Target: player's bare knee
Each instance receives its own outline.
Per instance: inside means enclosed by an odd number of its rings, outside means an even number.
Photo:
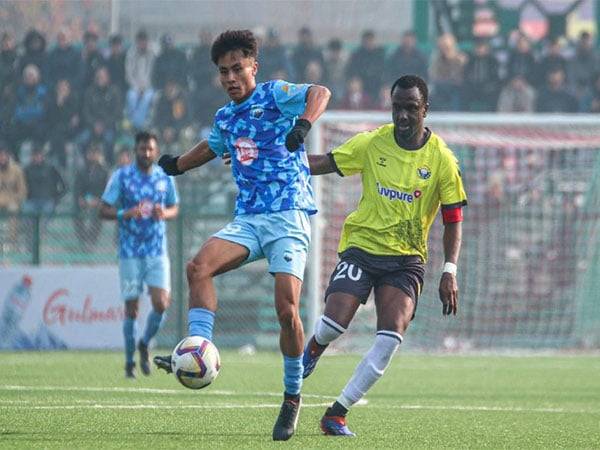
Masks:
[[[170,299],[168,296],[162,298],[153,305],[153,308],[157,313],[162,314],[167,310],[170,304]]]
[[[204,279],[210,278],[214,275],[214,270],[211,266],[206,260],[202,258],[196,257],[189,262],[187,266],[187,271],[188,281],[190,286],[194,284],[199,282]]]
[[[278,320],[282,328],[287,329],[295,328],[299,319],[299,313],[293,304],[289,303],[284,305],[277,308],[277,314]]]
[[[133,300],[129,301],[125,301],[125,314],[126,318],[133,319],[137,319],[138,313],[138,304],[137,300]]]

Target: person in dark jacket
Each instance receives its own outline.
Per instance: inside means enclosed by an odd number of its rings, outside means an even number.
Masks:
[[[53,160],[61,167],[66,167],[66,143],[75,138],[80,126],[80,99],[76,92],[73,91],[71,83],[68,79],[62,79],[57,82],[54,90],[54,94],[50,102],[48,118],[49,122],[49,130],[50,153]]]
[[[576,97],[568,91],[564,72],[560,67],[556,67],[548,73],[546,77],[546,85],[541,89],[537,98],[537,112],[554,113],[567,113],[578,112],[578,103]]]
[[[292,66],[294,73],[290,74],[290,79],[296,82],[303,82],[303,76],[306,70],[306,66],[312,61],[317,61],[324,67],[324,58],[321,49],[315,45],[311,29],[305,26],[300,29],[298,33],[298,43],[294,49],[291,58]]]
[[[3,92],[6,86],[12,85],[17,79],[16,73],[17,73],[16,65],[17,61],[17,54],[14,37],[10,33],[4,32],[0,39],[0,92]]]
[[[74,220],[75,229],[80,242],[84,247],[88,248],[96,244],[102,227],[102,222],[98,215],[98,211],[100,203],[100,198],[104,190],[108,177],[108,170],[105,165],[104,161],[102,144],[93,141],[87,148],[84,166],[78,173],[75,183],[75,202],[77,214]]]
[[[27,187],[27,199],[23,205],[23,212],[27,214],[33,214],[52,215],[59,200],[63,197],[66,192],[66,186],[64,181],[58,170],[51,164],[46,161],[44,152],[41,146],[34,147],[31,163],[25,169],[25,176]]]
[[[499,72],[499,65],[497,60],[491,52],[489,44],[486,40],[481,39],[476,41],[473,53],[469,56],[464,73],[464,99],[466,111],[474,112],[479,111],[494,111],[496,108],[498,95],[500,87]]]
[[[347,68],[347,80],[357,76],[362,80],[365,91],[371,99],[378,97],[379,92],[382,82],[382,74],[385,56],[384,49],[376,44],[375,35],[372,30],[368,30],[362,33],[361,42],[361,46],[352,53],[349,60]]]
[[[128,84],[126,80],[125,63],[126,53],[123,46],[122,36],[118,34],[114,34],[109,39],[110,50],[106,62],[112,82],[120,91],[123,98],[128,90]]]
[[[417,41],[415,31],[409,30],[403,34],[400,46],[386,59],[384,71],[384,82],[391,84],[399,77],[406,74],[412,74],[417,75],[427,81],[427,59],[423,53],[419,51],[416,45]]]
[[[81,61],[81,53],[70,43],[69,33],[67,29],[61,29],[57,35],[57,45],[50,53],[48,57],[48,86],[51,90],[59,80],[63,79],[68,80],[71,85],[77,86],[80,77]]]
[[[161,39],[161,51],[155,60],[152,72],[152,84],[155,90],[163,90],[168,80],[176,81],[182,87],[187,89],[187,79],[188,65],[185,53],[174,46],[173,37],[169,34],[164,34]]]
[[[92,31],[87,31],[84,33],[83,40],[84,46],[82,52],[81,86],[84,91],[93,83],[96,71],[100,67],[105,65],[105,61],[104,57],[98,48],[98,35]]]
[[[531,45],[529,39],[524,35],[519,35],[514,49],[510,53],[508,59],[506,70],[506,79],[511,80],[518,76],[526,77],[525,78],[530,85],[534,85],[536,74],[536,61],[531,49]]]
[[[39,69],[40,75],[40,82],[46,83],[48,74],[47,60],[48,56],[46,50],[47,43],[45,38],[39,31],[32,29],[25,36],[23,43],[25,50],[24,54],[19,59],[17,77],[21,77],[25,68],[29,65],[33,64]]]

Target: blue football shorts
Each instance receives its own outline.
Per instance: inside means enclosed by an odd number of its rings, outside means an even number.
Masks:
[[[305,210],[288,210],[286,211],[240,215],[212,236],[242,245],[249,250],[249,255],[244,264],[264,258],[268,260],[268,269],[270,273],[285,273],[293,275],[303,281],[303,279],[310,241],[311,227],[308,215]]]
[[[170,291],[171,287],[170,272],[170,262],[167,255],[162,256],[139,258],[124,258],[120,259],[119,264],[121,295],[123,301],[136,299],[140,297],[143,292],[144,286],[159,288]]]

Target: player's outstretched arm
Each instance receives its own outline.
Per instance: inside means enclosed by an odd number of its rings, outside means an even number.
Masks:
[[[310,171],[311,175],[319,175],[331,173],[335,172],[337,170],[335,165],[330,154],[326,154],[324,155],[308,155],[308,159]]]
[[[202,140],[189,150],[183,154],[175,157],[168,154],[161,156],[158,163],[168,175],[174,176],[182,174],[189,170],[203,165],[213,159],[217,156],[210,148],[207,140]]]
[[[456,276],[456,266],[458,259],[461,245],[462,235],[462,222],[456,222],[452,223],[446,223],[444,226],[443,241],[446,265],[450,268],[445,268],[440,281],[439,291],[440,299],[443,305],[443,315],[456,315],[458,307],[458,286]]]
[[[297,150],[304,141],[304,139],[310,130],[313,124],[323,113],[326,109],[328,103],[331,96],[331,93],[328,88],[318,85],[313,85],[308,90],[306,97],[306,105],[304,113],[297,119],[295,125],[286,137],[285,144],[288,151],[292,152]]]

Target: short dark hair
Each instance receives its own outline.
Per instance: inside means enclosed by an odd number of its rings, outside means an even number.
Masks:
[[[252,31],[245,29],[247,30],[228,30],[220,34],[213,43],[211,49],[211,59],[216,66],[220,58],[230,51],[241,50],[245,57],[252,57],[256,58],[258,55],[258,43]]]
[[[404,75],[396,80],[393,84],[390,90],[390,95],[393,95],[393,93],[396,88],[409,89],[415,87],[419,90],[426,104],[428,101],[428,88],[426,82],[420,77],[416,75]]]
[[[148,40],[148,34],[146,30],[142,28],[138,30],[135,36],[135,39],[138,40]]]
[[[139,131],[135,136],[135,147],[137,148],[138,144],[142,142],[146,142],[150,140],[155,140],[158,144],[158,140],[157,135],[151,132],[147,131]]]
[[[122,42],[123,40],[121,35],[119,34],[114,34],[110,36],[109,40],[109,44],[111,45],[115,45],[122,44]]]

